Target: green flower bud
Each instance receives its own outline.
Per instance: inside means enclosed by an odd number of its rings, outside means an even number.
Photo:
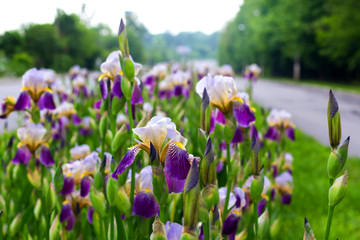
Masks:
[[[105,141],[107,145],[111,146],[113,137],[112,133],[110,129],[107,129],[105,137]]]
[[[211,139],[209,136],[206,146],[204,155],[204,159],[201,162],[201,170],[200,168],[201,180],[203,186],[204,186],[208,184],[216,184],[217,177],[216,174],[216,168],[214,160],[214,154],[213,152]]]
[[[218,188],[216,184],[209,184],[204,187],[201,192],[201,197],[205,203],[206,205],[207,211],[209,212],[216,203],[217,205],[219,201]]]
[[[210,130],[211,113],[210,100],[205,87],[203,93],[201,105],[200,124],[200,128],[208,134],[209,134]]]
[[[181,236],[180,240],[197,240],[198,238],[197,234],[192,230],[188,229],[189,228],[184,227],[184,229],[181,235]]]
[[[100,216],[96,210],[93,214],[93,225],[97,240],[98,239],[105,239],[105,234],[104,236],[105,229],[103,223],[103,221],[100,221]]]
[[[100,216],[104,218],[106,215],[106,211],[105,198],[103,193],[101,192],[95,192],[91,187],[90,194],[90,199],[93,206],[96,212],[98,212]]]
[[[262,215],[258,218],[258,239],[268,239],[269,229],[269,224],[270,226],[269,219],[268,210],[266,209]]]
[[[121,110],[124,106],[126,102],[124,98],[119,98],[115,96],[114,96],[112,100],[112,108],[111,106],[112,115],[115,115],[116,116]]]
[[[42,211],[41,206],[41,200],[39,199],[38,198],[34,208],[34,215],[36,220],[38,221],[41,215],[41,209]]]
[[[328,175],[330,179],[335,179],[337,175],[341,172],[342,164],[342,158],[340,154],[339,154],[337,150],[332,149],[332,150],[329,156],[327,165]]]
[[[261,194],[263,190],[264,182],[264,177],[262,176],[258,176],[254,175],[254,177],[251,183],[250,189],[250,193],[252,198],[255,202],[259,202],[261,199]]]
[[[342,158],[342,162],[341,171],[344,167],[347,159],[348,153],[348,148],[350,140],[350,135],[342,144],[338,149],[337,149]]]
[[[151,240],[165,240],[167,239],[166,230],[164,224],[162,223],[158,217],[156,217],[154,222],[152,226],[153,231],[150,237]]]
[[[104,178],[103,174],[99,171],[97,171],[94,176],[94,186],[96,190],[101,190],[104,185]]]
[[[337,178],[336,179],[333,185],[330,187],[329,192],[329,205],[331,206],[335,206],[339,203],[341,202],[344,197],[346,192],[347,186],[348,175],[346,169],[344,175],[341,176]]]
[[[22,217],[20,213],[18,214],[17,214],[15,218],[12,221],[9,228],[9,234],[11,238],[15,237],[18,232],[19,234],[20,229],[22,225]]]
[[[110,177],[107,182],[106,192],[107,198],[111,206],[113,206],[115,203],[117,192],[118,187],[117,185],[117,181],[111,177]]]
[[[119,210],[122,213],[127,217],[131,215],[131,204],[129,198],[123,190],[118,190],[116,195],[115,204],[115,205]]]
[[[116,133],[112,141],[111,147],[112,145],[112,151],[114,152],[118,151],[120,147],[122,147],[127,140],[128,139],[127,136],[126,126],[124,125],[123,126],[120,130]]]
[[[307,219],[305,217],[305,227],[304,236],[303,240],[316,240],[312,229]]]
[[[107,132],[107,114],[103,114],[100,120],[99,128],[100,136],[103,140]]]
[[[121,20],[118,33],[119,47],[120,51],[126,55],[124,56],[129,56],[129,47],[128,43],[127,34],[126,30],[125,25],[122,19]]]
[[[133,81],[135,74],[135,70],[133,62],[129,57],[125,57],[123,62],[122,69],[123,67],[123,71],[127,79],[130,79],[128,80]]]
[[[200,128],[198,128],[198,139],[201,152],[204,152],[202,151],[206,148],[207,140],[208,142],[208,137],[206,132]]]
[[[200,196],[199,203],[199,221],[204,222],[202,223],[207,222],[209,221],[209,213],[208,206],[204,199],[201,197]]]
[[[49,237],[50,235],[50,240],[56,240],[60,238],[60,224],[59,219],[57,214],[56,216],[52,223],[51,227],[49,231],[50,232]]]
[[[329,98],[327,112],[328,124],[329,136],[330,144],[332,148],[335,148],[339,145],[341,137],[341,121],[340,117],[339,108],[337,101],[332,91],[330,90],[329,94]]]
[[[124,95],[126,99],[126,100],[130,100],[132,95],[132,88],[131,81],[125,77],[123,78],[122,79],[121,84],[121,88]]]
[[[255,136],[255,135],[252,136],[251,145],[251,159],[252,165],[253,175],[259,175],[261,168],[260,161],[259,157],[260,145],[258,141]]]
[[[56,202],[56,194],[54,189],[52,185],[50,183],[50,185],[45,196],[45,199],[47,211],[49,213],[51,213],[55,206]]]
[[[184,207],[184,211],[183,215],[184,219],[184,227],[186,227],[191,230],[195,230],[198,219],[199,211],[199,197],[200,193],[199,176],[199,170],[197,165],[196,162],[193,162],[190,170],[186,179],[184,189],[184,199],[183,203]]]
[[[33,172],[29,171],[28,170],[27,177],[29,181],[32,185],[34,188],[39,189],[41,188],[41,176],[39,174],[38,170],[35,169]]]

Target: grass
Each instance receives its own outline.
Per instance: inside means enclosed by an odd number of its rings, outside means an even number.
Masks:
[[[359,82],[347,83],[349,84],[331,82],[327,81],[320,80],[306,79],[302,79],[299,81],[289,78],[270,77],[268,78],[266,77],[265,79],[278,81],[293,84],[307,85],[320,87],[329,89],[330,88],[334,90],[339,90],[352,93],[360,94],[360,84]]]
[[[327,218],[327,201],[329,182],[326,169],[330,148],[324,146],[313,138],[306,135],[299,130],[296,130],[296,141],[292,142],[287,145],[287,151],[292,153],[294,158],[293,167],[294,186],[294,191],[291,205],[284,207],[284,212],[281,223],[281,231],[275,239],[302,239],[304,231],[304,217],[307,217],[315,234],[316,239],[323,239]],[[356,158],[352,157],[347,160],[345,167],[348,171],[349,176],[347,193],[344,199],[335,208],[330,235],[330,239],[344,239],[351,240],[360,239],[360,233],[359,229],[360,221],[360,203],[359,199],[360,193],[360,189],[358,184],[360,181],[360,158]],[[357,146],[352,146],[350,141],[349,148]]]

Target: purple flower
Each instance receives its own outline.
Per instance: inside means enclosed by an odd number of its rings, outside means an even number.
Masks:
[[[133,210],[133,214],[146,218],[150,218],[156,216],[154,215],[159,214],[159,206],[151,190],[147,189],[146,189],[142,191],[138,193],[137,193],[134,199]]]

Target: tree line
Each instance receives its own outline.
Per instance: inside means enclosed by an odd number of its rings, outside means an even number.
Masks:
[[[360,15],[356,12],[360,6],[360,2],[356,0],[245,0],[233,21],[229,22],[221,34],[218,49],[218,59],[220,63],[229,63],[239,72],[243,71],[246,66],[254,62],[260,64],[264,70],[264,74],[268,76],[281,76],[285,77],[322,79],[340,81],[360,80],[360,32],[358,28],[360,21]]]

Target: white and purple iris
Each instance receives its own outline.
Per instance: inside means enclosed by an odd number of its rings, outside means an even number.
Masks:
[[[194,157],[186,151],[185,146],[187,141],[176,129],[176,125],[168,118],[160,116],[155,116],[149,121],[145,127],[137,128],[133,129],[133,132],[138,136],[140,140],[138,144],[131,148],[129,150],[120,163],[116,170],[113,172],[112,177],[116,179],[118,175],[124,172],[134,161],[136,156],[141,149],[150,154],[150,143],[152,143],[162,164],[164,164],[164,170],[170,194],[172,192],[178,193],[183,191],[186,178],[190,168],[191,164],[194,159]],[[162,147],[163,143],[166,139],[170,140]]]
[[[164,78],[159,84],[159,95],[160,99],[168,98],[166,99],[168,99],[174,96],[176,97],[181,96],[189,97],[191,78],[191,76],[189,72],[177,71]]]
[[[244,78],[249,80],[256,81],[261,72],[261,68],[256,64],[255,63],[250,65],[246,68],[246,69],[245,73]]]
[[[290,113],[284,110],[273,109],[267,118],[267,121],[269,125],[269,127],[264,137],[268,139],[280,142],[282,137],[282,133],[285,132],[289,139],[293,141],[295,140],[295,125],[292,123],[291,118],[292,117]]]
[[[249,107],[236,90],[234,78],[230,77],[226,77],[218,75],[212,77],[209,73],[209,75],[203,78],[198,82],[196,86],[196,90],[197,94],[202,97],[205,88],[210,100],[210,104],[214,106],[226,117],[233,115],[236,120],[241,127],[248,127],[251,122],[255,121],[255,116]]]
[[[26,164],[29,162],[32,156],[36,156],[36,151],[39,150],[39,160],[43,165],[47,166],[54,165],[55,163],[50,151],[49,147],[47,143],[46,130],[41,123],[35,124],[31,122],[27,122],[25,127],[19,128],[17,132],[18,138],[20,139],[20,143],[18,145],[18,149],[16,154],[12,161],[15,164],[21,163]]]

